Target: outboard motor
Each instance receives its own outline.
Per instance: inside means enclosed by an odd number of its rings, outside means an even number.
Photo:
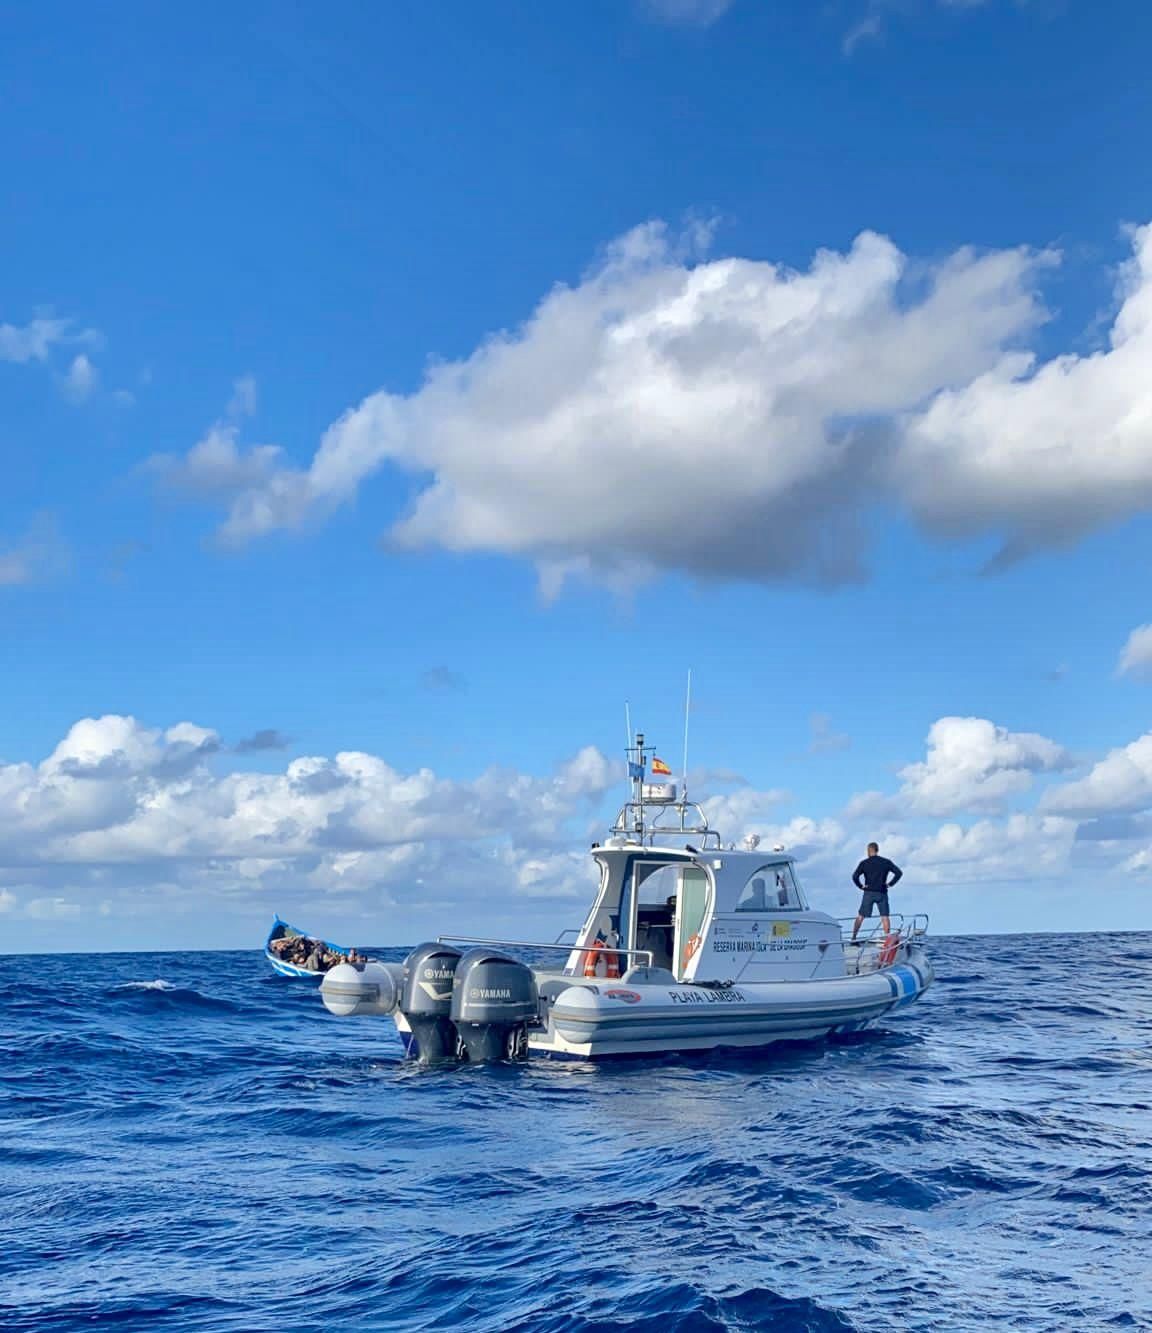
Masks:
[[[404,961],[402,990],[399,1007],[410,1028],[416,1044],[416,1053],[421,1063],[431,1063],[456,1057],[457,1035],[451,1019],[454,974],[462,953],[448,944],[426,943],[417,947]]]
[[[395,1011],[400,1000],[404,969],[401,964],[370,961],[362,963],[340,963],[325,973],[320,986],[321,999],[329,1012],[339,1017],[374,1015],[388,1016]]]
[[[478,947],[464,954],[457,965],[452,993],[451,1015],[468,1060],[474,1062],[519,1058],[527,1054],[527,1027],[538,1015],[539,1001],[536,980],[528,967],[515,959]]]

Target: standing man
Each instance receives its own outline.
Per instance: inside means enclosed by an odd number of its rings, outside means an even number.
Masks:
[[[874,906],[878,909],[885,936],[890,932],[890,910],[888,892],[902,877],[902,871],[892,861],[880,856],[878,844],[873,842],[867,845],[867,857],[859,863],[852,877],[853,882],[862,892],[862,898],[852,932],[852,943],[856,939],[863,921],[872,916]]]

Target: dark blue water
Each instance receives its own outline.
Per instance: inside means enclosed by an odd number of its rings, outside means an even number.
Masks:
[[[16,1330],[91,1328],[214,1330],[451,1329],[589,1333],[593,1330],[1083,1330],[1152,1329],[1152,935],[949,939],[934,945],[940,981],[926,1000],[880,1031],[831,1045],[792,1047],[769,1058],[424,1070],[404,1066],[388,1020],[335,1020],[322,1009],[312,983],[276,979],[258,954],[156,954],[0,959],[0,1327]]]

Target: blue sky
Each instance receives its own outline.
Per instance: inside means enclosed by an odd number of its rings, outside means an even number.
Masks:
[[[588,875],[577,852],[615,802],[624,707],[676,759],[685,671],[694,669],[693,785],[732,838],[754,827],[794,848],[820,905],[848,913],[859,843],[875,835],[906,864],[905,906],[927,906],[941,930],[1148,928],[1152,854],[1148,564],[1152,542],[1152,179],[1145,168],[1152,14],[1134,0],[1102,9],[1076,0],[849,0],[811,7],[774,0],[588,0],[554,4],[119,6],[111,13],[49,3],[11,15],[0,60],[7,112],[0,122],[0,591],[6,703],[0,734],[0,949],[246,945],[277,908],[336,938],[406,942],[450,924],[555,931],[581,916]]]

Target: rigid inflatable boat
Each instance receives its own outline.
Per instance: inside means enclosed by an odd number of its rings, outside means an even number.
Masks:
[[[338,1016],[371,1015],[392,1017],[409,1056],[422,1061],[516,1059],[534,1056],[584,1059],[723,1049],[746,1050],[858,1031],[917,1001],[934,979],[925,947],[927,916],[893,917],[888,935],[868,931],[853,943],[837,919],[808,907],[793,860],[781,847],[765,853],[755,835],[726,847],[697,804],[688,801],[675,782],[646,782],[648,751],[640,734],[628,757],[633,790],[603,845],[592,845],[601,881],[592,908],[573,940],[542,944],[445,936],[416,948],[403,963],[340,964],[327,973],[319,990],[327,1010]]]

